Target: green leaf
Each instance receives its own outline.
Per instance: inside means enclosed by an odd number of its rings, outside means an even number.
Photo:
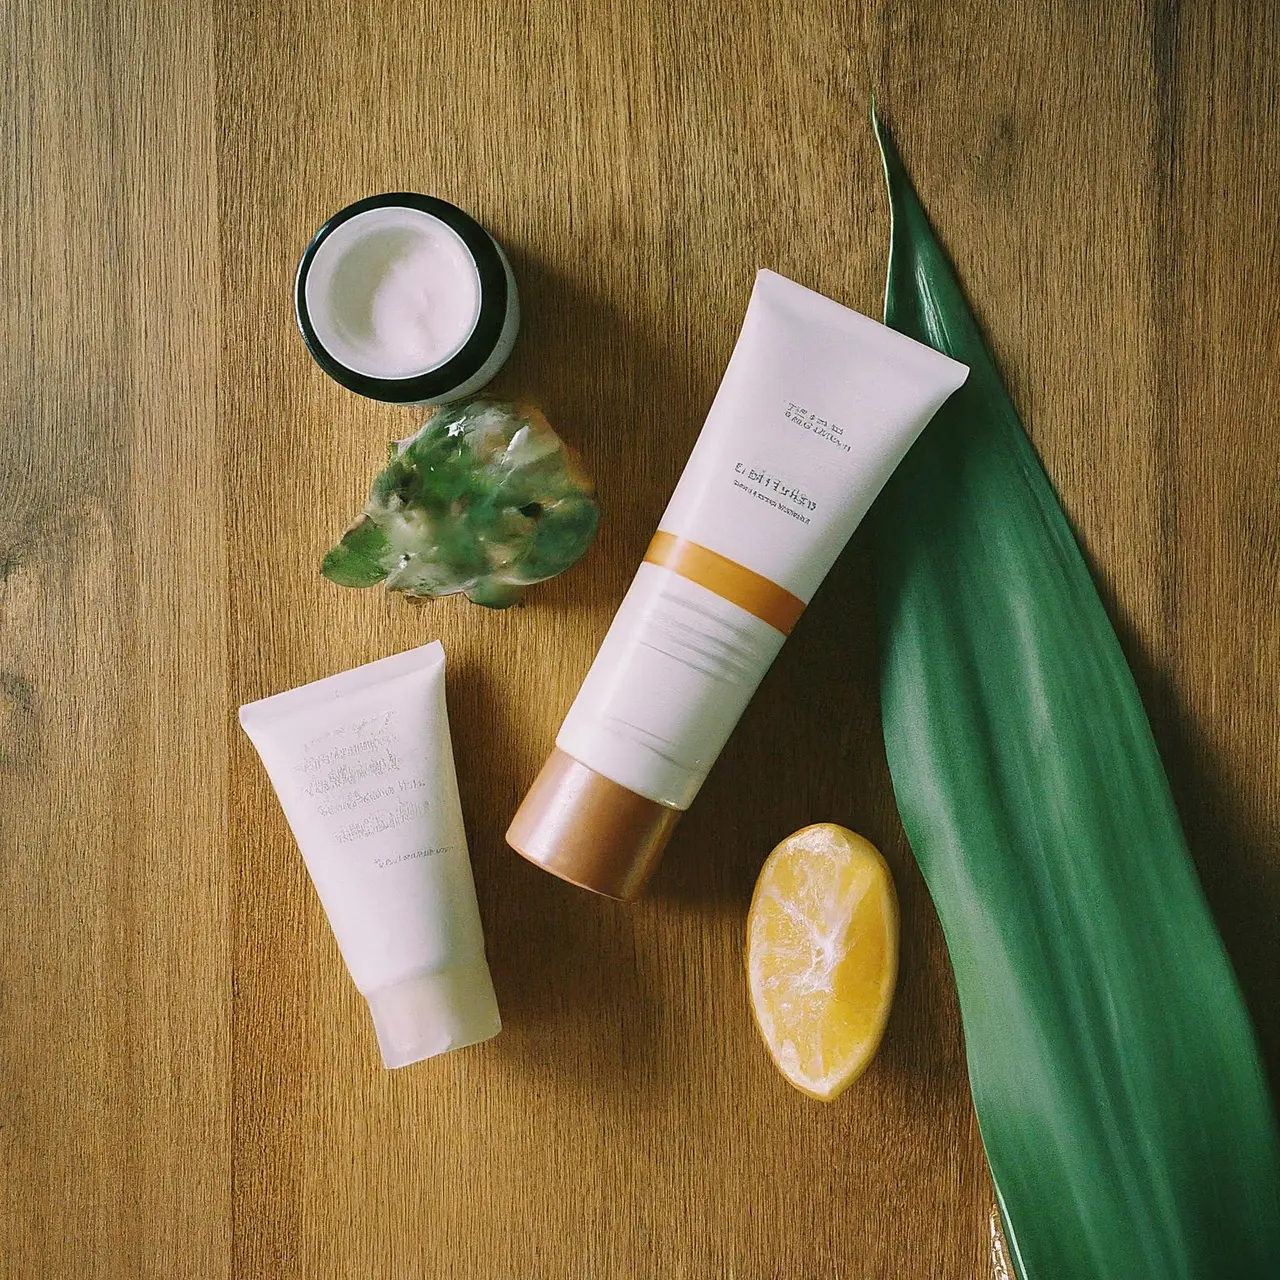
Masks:
[[[1017,1268],[1024,1280],[1217,1280],[1280,1275],[1280,1164],[1274,1115],[1244,1004],[1197,880],[1139,695],[1076,541],[888,134],[876,119],[893,216],[885,323],[971,366],[969,379],[936,416],[874,507],[884,736],[899,809],[946,934],[959,992],[974,1101]]]
[[[387,576],[383,561],[389,548],[384,532],[366,515],[344,534],[340,542],[327,553],[321,564],[321,575],[343,587],[362,588],[376,585]]]

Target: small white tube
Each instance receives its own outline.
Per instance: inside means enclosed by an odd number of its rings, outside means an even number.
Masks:
[[[241,707],[239,719],[266,767],[356,986],[368,1001],[384,1063],[392,1069],[491,1038],[501,1026],[488,966],[461,812],[445,702],[443,647],[435,642]]]
[[[512,847],[558,875],[611,896],[633,898],[652,869],[680,811],[688,808],[784,640],[886,481],[938,408],[967,377],[966,366],[770,271],[758,273],[741,334],[704,426],[651,545],[556,739],[554,752],[507,832]]]

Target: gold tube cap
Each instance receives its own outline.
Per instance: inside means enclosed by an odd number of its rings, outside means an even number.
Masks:
[[[516,852],[558,877],[599,894],[624,901],[637,899],[657,864],[682,811],[656,802],[614,782],[556,747],[548,759],[511,822],[505,839]]]

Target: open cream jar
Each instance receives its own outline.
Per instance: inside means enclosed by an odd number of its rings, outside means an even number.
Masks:
[[[400,192],[367,197],[337,212],[315,235],[300,261],[296,283],[296,314],[301,333],[316,362],[341,385],[371,399],[404,404],[441,403],[474,394],[495,376],[512,350],[519,324],[518,294],[510,266],[498,243],[466,212],[436,197]]]

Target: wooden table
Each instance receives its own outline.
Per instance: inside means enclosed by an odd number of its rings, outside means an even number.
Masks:
[[[866,542],[858,537],[791,641],[678,835],[648,900],[631,910],[570,889],[511,855],[501,833],[585,671],[691,446],[737,331],[754,268],[766,264],[873,315],[879,308],[888,226],[867,101],[877,91],[1089,555],[1145,694],[1210,900],[1252,1008],[1274,1082],[1280,1074],[1280,712],[1280,500],[1279,27],[1262,4],[766,3],[402,3],[9,0],[0,11],[2,58],[0,426],[0,1045],[2,1276],[593,1280],[985,1276],[989,1187],[967,1089],[956,1001],[937,921],[898,825],[880,742]],[[525,301],[525,331],[500,386],[535,396],[596,471],[606,521],[584,563],[507,614],[344,591],[318,579],[317,560],[359,505],[385,445],[414,419],[344,393],[311,364],[294,329],[289,288],[300,249],[329,212],[368,192],[407,188],[443,194],[477,215],[509,248]],[[233,719],[237,704],[438,637],[447,645],[456,754],[504,1033],[487,1046],[388,1074],[265,776]],[[900,884],[904,923],[902,984],[882,1055],[850,1095],[826,1108],[791,1091],[771,1067],[751,1025],[740,958],[749,890],[766,851],[793,827],[824,818],[851,824],[883,846]]]

